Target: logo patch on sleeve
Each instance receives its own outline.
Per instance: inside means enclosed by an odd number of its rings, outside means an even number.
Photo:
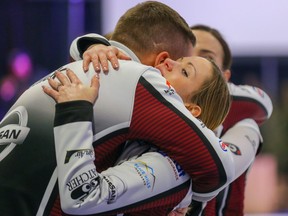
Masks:
[[[23,106],[19,106],[4,117],[4,118],[0,123],[0,144],[1,148],[0,153],[0,161],[7,157],[17,145],[22,145],[29,133],[30,129],[31,128],[25,127],[27,126],[28,118],[28,114],[26,108]]]

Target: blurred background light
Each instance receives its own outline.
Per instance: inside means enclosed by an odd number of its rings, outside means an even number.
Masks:
[[[10,61],[11,72],[19,79],[27,79],[31,76],[32,68],[32,62],[30,57],[27,53],[22,51],[15,52],[17,53],[12,54]]]
[[[11,100],[15,97],[17,84],[16,85],[16,81],[11,77],[7,77],[3,79],[0,88],[0,95],[2,100],[6,102],[10,101]]]

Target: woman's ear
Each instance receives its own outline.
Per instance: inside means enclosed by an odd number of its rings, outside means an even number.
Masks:
[[[170,56],[168,52],[164,51],[162,52],[161,52],[156,56],[154,64],[154,67],[164,62],[166,60],[164,59],[170,58]]]
[[[223,75],[226,81],[228,82],[230,79],[231,75],[231,71],[228,69],[224,71],[223,70]]]
[[[189,110],[192,115],[197,118],[198,117],[200,116],[202,111],[200,106],[197,105],[193,103],[185,103],[185,107]]]

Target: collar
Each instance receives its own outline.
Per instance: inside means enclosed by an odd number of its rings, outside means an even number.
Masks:
[[[126,54],[127,55],[134,61],[141,63],[139,59],[132,50],[131,50],[126,46],[116,41],[111,40],[109,41],[111,45],[116,47]]]

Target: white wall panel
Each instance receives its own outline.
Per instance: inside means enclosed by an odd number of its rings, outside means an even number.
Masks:
[[[210,25],[219,29],[228,41],[235,56],[248,55],[270,56],[279,55],[279,56],[288,55],[288,0],[223,0],[162,0],[162,2],[168,5],[176,10],[185,18],[189,25],[198,24],[198,23]],[[119,17],[128,9],[143,1],[137,0],[103,0],[103,34],[112,31]]]

